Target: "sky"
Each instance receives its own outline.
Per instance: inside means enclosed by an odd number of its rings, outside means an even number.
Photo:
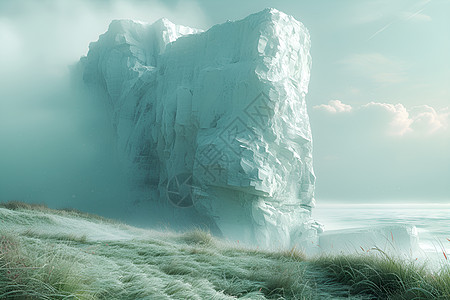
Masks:
[[[369,203],[382,202],[450,202],[450,33],[450,0],[297,1],[177,0],[162,1],[126,0],[0,0],[0,200],[53,201],[60,206],[70,206],[75,200],[94,210],[98,199],[124,196],[123,177],[114,159],[113,146],[106,127],[106,116],[92,113],[101,109],[101,104],[89,102],[69,93],[68,68],[87,52],[89,43],[95,41],[113,19],[133,19],[152,23],[163,16],[178,24],[204,29],[229,20],[236,20],[268,7],[273,7],[293,16],[308,27],[312,42],[311,52],[313,63],[307,100],[314,141],[314,165],[317,178],[316,201]]]

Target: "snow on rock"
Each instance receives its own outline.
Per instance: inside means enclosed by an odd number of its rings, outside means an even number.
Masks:
[[[226,238],[271,247],[312,244],[316,242],[320,226],[310,218],[313,205],[315,177],[312,166],[312,138],[305,100],[309,82],[311,62],[309,33],[302,23],[287,15],[274,9],[267,9],[240,20],[214,26],[205,32],[173,24],[164,18],[150,25],[127,20],[113,21],[108,30],[97,42],[91,43],[88,55],[80,60],[80,66],[84,82],[95,97],[107,102],[116,137],[119,154],[127,163],[135,189],[141,191],[140,198],[148,198],[156,204],[166,201],[172,204],[178,215],[200,216]]]

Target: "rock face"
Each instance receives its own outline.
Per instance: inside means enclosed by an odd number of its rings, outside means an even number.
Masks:
[[[214,26],[205,32],[173,24],[164,18],[151,25],[129,21],[114,21],[97,42],[91,43],[89,53],[80,62],[84,82],[96,97],[107,102],[116,136],[119,154],[126,161],[134,187],[153,202],[169,202],[180,215],[184,212],[202,216],[225,237],[269,247],[297,245],[316,241],[319,227],[310,217],[314,201],[315,178],[312,166],[312,138],[305,100],[310,74],[310,38],[306,28],[292,17],[273,9],[267,9],[241,20]]]

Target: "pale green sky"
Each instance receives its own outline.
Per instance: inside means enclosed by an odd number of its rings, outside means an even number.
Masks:
[[[84,146],[90,142],[84,135],[85,131],[75,126],[73,107],[67,99],[61,101],[38,95],[47,95],[54,79],[65,72],[65,67],[86,53],[88,44],[104,32],[112,19],[128,18],[152,22],[164,16],[179,24],[206,29],[215,24],[240,18],[268,7],[273,7],[292,15],[305,24],[311,35],[313,65],[309,93],[307,97],[314,138],[314,156],[317,179],[317,201],[335,200],[348,202],[411,201],[450,202],[450,130],[449,126],[450,86],[450,0],[380,0],[368,1],[354,0],[278,1],[260,0],[256,1],[174,0],[166,1],[76,0],[0,0],[0,163],[10,168],[0,168],[0,197],[24,197],[23,187],[16,183],[21,180],[39,195],[45,195],[45,185],[61,177],[63,166],[71,175],[64,175],[64,189],[75,183],[84,188],[53,192],[52,197],[72,197],[89,185],[86,179],[71,182],[69,178],[76,178],[81,171],[82,161],[95,156]],[[45,166],[52,169],[40,177],[37,185],[35,178]],[[64,156],[55,150],[56,144],[65,149]],[[42,153],[30,150],[30,140]],[[73,156],[73,163],[60,161]]]

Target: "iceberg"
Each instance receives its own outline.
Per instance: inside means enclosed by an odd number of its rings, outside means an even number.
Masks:
[[[319,236],[319,240],[320,252],[324,254],[352,254],[364,252],[378,252],[386,255],[406,257],[411,258],[415,256],[424,256],[419,245],[419,236],[417,228],[415,226],[408,224],[395,223],[366,227],[352,228],[326,231]]]
[[[314,206],[315,177],[312,162],[312,137],[305,99],[307,93],[311,67],[310,36],[304,25],[292,17],[274,9],[267,9],[240,20],[217,25],[205,31],[173,24],[165,18],[151,24],[126,20],[113,21],[106,32],[90,45],[88,54],[79,61],[78,69],[84,85],[95,100],[105,103],[109,113],[119,156],[124,162],[137,198],[142,202],[151,203],[151,209],[156,210],[169,203],[177,217],[189,217],[199,224],[204,224],[227,239],[274,248],[317,244],[321,225],[311,219],[311,211]]]

